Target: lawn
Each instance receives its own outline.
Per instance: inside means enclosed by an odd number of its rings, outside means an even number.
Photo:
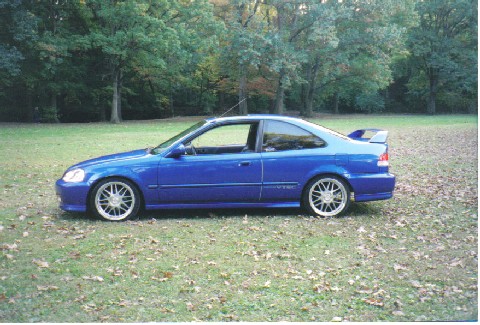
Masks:
[[[194,123],[195,119],[175,119],[146,122],[128,122],[120,125],[98,124],[48,125],[0,124],[0,265],[0,321],[5,322],[116,322],[181,321],[456,321],[478,319],[478,192],[478,127],[477,116],[327,116],[315,122],[345,133],[363,127],[376,127],[389,130],[390,169],[398,178],[393,200],[353,204],[345,216],[338,218],[314,218],[298,209],[174,211],[148,212],[136,220],[120,223],[96,221],[81,214],[68,214],[59,210],[53,184],[70,164],[100,155],[155,145]]]

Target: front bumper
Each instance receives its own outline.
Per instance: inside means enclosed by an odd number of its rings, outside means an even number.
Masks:
[[[56,182],[55,187],[56,193],[60,200],[60,208],[65,211],[72,212],[87,212],[87,205],[88,193],[90,188],[87,184],[82,182],[78,183],[68,183],[60,179]]]

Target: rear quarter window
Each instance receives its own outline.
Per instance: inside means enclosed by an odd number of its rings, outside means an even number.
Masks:
[[[297,126],[281,121],[267,121],[264,130],[263,136],[262,151],[265,152],[271,152],[293,150],[298,150],[318,148],[322,148],[326,146],[326,142],[317,136]]]

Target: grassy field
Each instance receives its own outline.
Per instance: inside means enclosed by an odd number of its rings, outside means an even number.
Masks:
[[[101,124],[47,125],[0,124],[0,314],[1,322],[117,322],[180,321],[438,321],[476,320],[478,312],[478,205],[477,201],[478,163],[478,124],[476,116],[345,116],[340,118],[328,116],[315,122],[345,133],[363,127],[377,127],[389,130],[391,172],[398,176],[395,197],[387,201],[353,204],[345,217],[320,219],[311,217],[301,210],[283,209],[259,210],[158,211],[125,223],[111,223],[92,220],[81,214],[68,214],[59,210],[53,184],[70,164],[100,155],[155,145],[194,123],[195,119],[176,119],[148,122],[132,122],[119,125]]]

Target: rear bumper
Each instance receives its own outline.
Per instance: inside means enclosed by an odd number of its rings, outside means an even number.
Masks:
[[[89,188],[88,184],[82,183],[67,183],[61,179],[56,182],[55,188],[57,196],[59,199],[60,203],[59,205],[62,210],[70,212],[87,212],[87,199]]]
[[[350,176],[349,181],[353,189],[355,201],[360,202],[366,201],[383,200],[388,199],[392,197],[395,185],[395,176],[389,173],[382,173],[378,174],[355,174]]]

